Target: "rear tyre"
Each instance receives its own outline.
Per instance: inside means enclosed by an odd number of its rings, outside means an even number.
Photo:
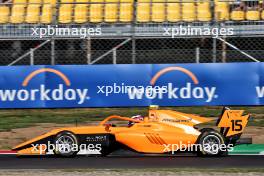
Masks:
[[[73,133],[69,132],[62,132],[58,134],[57,134],[54,140],[55,149],[54,152],[56,155],[64,157],[74,157],[78,153],[79,149],[78,141],[76,136]]]
[[[225,139],[223,135],[217,131],[216,130],[207,128],[208,129],[202,129],[197,143],[198,143],[200,147],[198,152],[198,156],[223,156],[227,155],[227,150],[225,147]]]

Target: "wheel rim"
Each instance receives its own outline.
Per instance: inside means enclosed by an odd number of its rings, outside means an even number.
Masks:
[[[221,142],[219,138],[220,137],[218,137],[214,135],[209,135],[207,136],[203,139],[202,145],[203,149],[203,152],[204,150],[207,154],[214,155],[215,155],[219,153]]]
[[[74,144],[75,144],[75,141],[71,136],[65,135],[61,136],[56,140],[56,146],[58,151],[62,154],[67,154],[72,153],[72,149]]]

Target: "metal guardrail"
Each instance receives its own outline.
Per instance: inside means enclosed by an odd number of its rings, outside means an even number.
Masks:
[[[116,56],[117,49],[129,42],[131,39],[132,38],[129,38],[127,39],[121,43],[114,47],[110,50],[104,53],[104,54],[97,58],[93,61],[90,63],[88,64],[94,64],[102,59],[106,56],[111,53],[113,54],[113,64],[117,64],[117,54]]]
[[[49,42],[50,42],[50,40],[46,40],[48,41],[45,41],[41,44],[34,48],[30,48],[30,50],[15,60],[9,64],[7,65],[10,66],[11,66],[15,64],[23,59],[27,56],[30,55],[30,65],[34,65],[34,51],[38,50],[39,49],[45,45]]]
[[[223,39],[219,37],[217,39],[223,42],[232,48],[236,50],[250,59],[255,62],[261,62],[246,52],[241,50],[237,47]]]

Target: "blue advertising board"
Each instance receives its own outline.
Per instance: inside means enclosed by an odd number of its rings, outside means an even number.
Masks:
[[[72,65],[50,66],[4,66],[0,67],[0,108],[54,108],[77,107],[113,107],[136,106],[148,106],[153,104],[163,106],[184,106],[231,105],[264,105],[264,63],[230,63],[226,64],[218,63],[213,64],[164,64],[112,65]]]

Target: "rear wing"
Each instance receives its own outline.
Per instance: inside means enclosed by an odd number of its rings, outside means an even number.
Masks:
[[[250,116],[249,114],[245,115],[243,114],[244,112],[244,110],[232,110],[226,107],[223,110],[221,117],[218,120],[216,125],[220,128],[220,132],[226,137],[229,137],[237,135],[241,135],[247,125]]]

